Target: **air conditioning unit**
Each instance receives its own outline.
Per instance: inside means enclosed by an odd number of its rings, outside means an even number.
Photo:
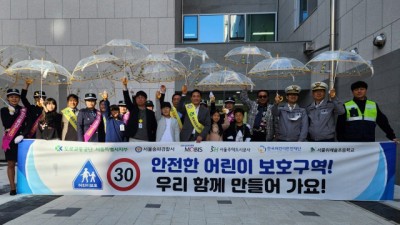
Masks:
[[[314,42],[305,42],[303,48],[303,52],[306,53],[306,54],[311,52],[315,50],[315,46]]]

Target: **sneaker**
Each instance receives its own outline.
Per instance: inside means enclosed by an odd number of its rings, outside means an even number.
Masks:
[[[13,196],[17,194],[16,190],[11,190],[10,193],[11,196]]]

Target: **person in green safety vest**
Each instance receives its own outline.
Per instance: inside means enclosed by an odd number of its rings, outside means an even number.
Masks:
[[[387,118],[380,110],[376,102],[369,100],[366,95],[367,94],[368,84],[363,81],[357,81],[350,86],[353,94],[353,99],[344,103],[345,113],[337,118],[336,132],[338,141],[351,142],[375,142],[375,128],[377,124],[385,133],[388,139],[398,142],[395,134],[389,123]]]

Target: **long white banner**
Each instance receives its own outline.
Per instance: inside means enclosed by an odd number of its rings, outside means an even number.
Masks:
[[[199,144],[186,142],[176,143],[92,143],[33,140],[24,140],[19,146],[18,171],[18,193],[76,195],[149,195],[172,196],[219,196],[242,197],[354,200],[374,200],[393,199],[395,158],[396,147],[394,143],[368,143],[268,142],[262,143],[204,142]]]

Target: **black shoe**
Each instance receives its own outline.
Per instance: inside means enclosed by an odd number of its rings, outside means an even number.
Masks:
[[[16,190],[11,190],[10,193],[11,196],[13,196],[17,194]]]

